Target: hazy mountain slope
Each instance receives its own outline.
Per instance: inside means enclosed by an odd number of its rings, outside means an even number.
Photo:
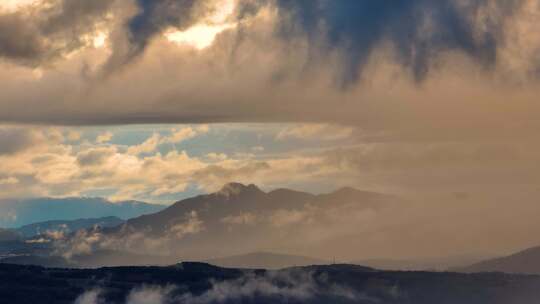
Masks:
[[[56,220],[74,220],[84,218],[97,218],[110,216],[114,216],[123,219],[133,218],[141,215],[156,212],[164,208],[164,206],[151,204],[135,201],[127,201],[115,203],[99,198],[67,198],[63,199],[39,198],[40,199],[17,200],[4,200],[0,201],[0,216],[0,227],[13,228],[40,222]]]
[[[298,210],[304,208],[309,203],[322,207],[334,207],[354,203],[363,208],[380,208],[386,202],[393,197],[376,193],[361,191],[350,188],[345,188],[329,194],[317,195],[286,189],[280,189],[265,193],[254,185],[244,185],[236,183],[226,184],[219,192],[194,197],[177,202],[171,206],[159,212],[128,220],[127,224],[131,227],[138,229],[151,227],[153,232],[162,232],[173,223],[195,211],[207,222],[218,222],[230,215],[251,213],[253,214],[278,210]]]
[[[227,257],[235,255],[239,252],[260,252],[266,250],[282,252],[297,252],[301,255],[308,256],[312,254],[322,257],[321,250],[327,249],[326,254],[334,252],[336,247],[326,246],[333,240],[346,237],[363,225],[368,228],[378,218],[375,216],[400,202],[396,197],[346,188],[327,194],[317,195],[286,189],[280,189],[269,192],[264,192],[254,185],[245,185],[233,183],[225,185],[219,192],[198,196],[180,201],[161,211],[131,219],[117,227],[82,230],[77,233],[59,238],[53,236],[31,240],[42,243],[48,249],[50,254],[70,258],[77,256],[84,256],[95,261],[102,261],[104,265],[118,265],[117,261],[132,254],[146,256],[169,256],[177,260],[206,260],[218,257]],[[233,266],[262,266],[275,268],[296,265],[319,264],[320,260],[307,262],[303,259],[290,261],[276,259],[269,263],[253,260],[251,265],[245,264],[229,264]],[[13,259],[11,261],[41,261],[43,256],[47,254],[40,248],[39,254],[34,254],[31,249],[25,251],[26,257]],[[344,244],[361,244],[363,238],[348,238]],[[119,253],[102,255],[97,259],[92,254],[98,252]],[[148,263],[143,259],[133,259],[135,264],[144,260],[143,266]],[[32,259],[36,255],[40,259]]]
[[[405,259],[401,260],[395,259],[372,259],[353,261],[352,264],[362,265],[384,270],[413,271],[443,271],[472,264],[482,260],[482,258],[465,256],[457,256],[453,257],[427,258]]]
[[[253,304],[301,304],[341,304],[434,304],[536,304],[540,295],[540,277],[532,276],[497,274],[470,274],[415,272],[383,272],[360,266],[343,265],[299,267],[276,271],[225,269],[201,263],[182,263],[171,267],[129,267],[73,270],[67,269],[49,269],[28,266],[0,265],[0,299],[7,303],[39,303],[43,304],[102,303],[114,304],[135,303],[159,303],[238,304],[242,303]]]
[[[500,272],[511,273],[534,274],[540,274],[540,247],[533,247],[509,256],[488,260],[471,265],[471,266],[455,269],[456,271],[472,273],[473,272]]]
[[[281,251],[297,251],[298,246],[309,241],[318,242],[333,238],[335,234],[341,234],[351,230],[357,218],[371,217],[373,213],[398,201],[396,197],[347,188],[323,195],[317,195],[285,189],[280,189],[266,193],[254,185],[245,185],[232,183],[226,185],[218,192],[182,200],[159,212],[128,220],[125,226],[106,230],[106,234],[125,239],[128,234],[132,235],[136,232],[145,234],[152,240],[162,240],[173,244],[165,249],[178,253],[182,257],[198,260],[219,256],[229,256],[241,252],[255,252],[270,248]],[[315,232],[324,229],[319,233]]]
[[[256,252],[243,255],[239,255],[213,259],[205,261],[210,264],[222,267],[239,268],[264,269],[281,269],[289,267],[299,266],[320,265],[329,264],[329,262],[322,260],[308,257],[292,255],[280,254],[264,252]]]
[[[69,221],[64,220],[48,221],[26,225],[14,230],[24,237],[28,238],[31,237],[48,232],[57,231],[68,233],[84,229],[95,227],[101,227],[105,228],[110,227],[114,227],[123,224],[125,221],[117,217],[112,216],[108,217],[87,219],[80,219]]]

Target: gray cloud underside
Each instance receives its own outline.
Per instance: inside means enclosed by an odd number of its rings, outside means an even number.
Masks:
[[[241,0],[237,9],[237,26],[220,34],[212,47],[199,52],[167,42],[162,34],[171,27],[183,30],[203,20],[216,9],[216,2],[208,0],[112,1],[93,1],[87,4],[69,0],[62,0],[50,9],[41,7],[0,15],[0,54],[11,71],[0,73],[4,97],[0,102],[0,120],[6,122],[82,125],[185,122],[249,122],[322,121],[356,125],[366,129],[399,131],[420,136],[455,136],[492,135],[502,119],[510,121],[502,132],[526,134],[537,128],[536,117],[537,76],[540,69],[540,43],[534,34],[537,28],[535,20],[540,10],[537,0],[397,1],[329,1]],[[101,25],[109,29],[109,51],[90,50],[85,36],[94,33]],[[43,68],[43,77],[29,80],[28,72],[21,65]]]

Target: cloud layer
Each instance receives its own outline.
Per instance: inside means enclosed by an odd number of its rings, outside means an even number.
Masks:
[[[316,121],[354,125],[366,129],[417,132],[430,128],[445,136],[455,128],[475,129],[472,133],[490,134],[500,119],[510,120],[508,129],[521,133],[527,128],[538,128],[531,117],[539,108],[533,101],[537,93],[540,41],[536,36],[539,5],[536,0],[501,1],[497,0],[391,1],[277,1],[237,1],[236,13],[222,21],[232,25],[218,35],[212,46],[201,51],[166,40],[166,31],[183,31],[200,24],[213,24],[222,2],[209,0],[119,1],[97,1],[82,5],[76,1],[62,0],[44,2],[0,15],[0,54],[3,58],[2,89],[5,97],[0,101],[1,121],[73,124],[112,124],[162,122]]]

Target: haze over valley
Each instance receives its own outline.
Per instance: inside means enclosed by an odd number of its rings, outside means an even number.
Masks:
[[[0,301],[12,303],[135,304],[345,303],[414,304],[525,304],[538,302],[540,269],[540,220],[540,143],[537,138],[540,131],[540,0],[0,0]]]

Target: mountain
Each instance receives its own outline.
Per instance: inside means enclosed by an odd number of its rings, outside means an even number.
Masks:
[[[13,241],[20,239],[21,236],[16,232],[12,230],[8,229],[1,229],[0,227],[0,242]]]
[[[510,273],[533,274],[540,274],[540,247],[534,247],[505,257],[497,258],[484,261],[465,267],[454,269],[457,271],[470,273],[475,272],[501,272]]]
[[[302,256],[279,254],[264,252],[257,252],[243,255],[239,255],[213,259],[205,261],[210,264],[222,267],[235,268],[267,269],[280,269],[297,266],[323,265],[328,263],[328,261]]]
[[[296,252],[305,256],[325,249],[334,250],[326,244],[340,236],[346,236],[358,228],[358,221],[375,220],[374,215],[401,201],[393,196],[345,188],[330,193],[317,195],[286,189],[279,189],[268,192],[263,191],[256,186],[232,183],[226,185],[219,191],[182,200],[158,212],[129,219],[124,224],[113,227],[94,227],[71,234],[53,235],[44,235],[27,239],[23,242],[0,243],[4,257],[4,262],[63,266],[64,262],[71,267],[90,267],[127,265],[121,261],[132,261],[131,265],[162,265],[163,260],[189,260],[204,261],[219,257],[232,257],[225,260],[211,261],[216,264],[226,266],[279,268],[296,265],[321,264],[321,260],[311,258],[264,254],[260,252],[268,249],[285,252]],[[240,252],[259,252],[246,256],[235,256]],[[361,239],[351,238],[349,242],[361,242]],[[35,226],[30,232],[36,232]]]
[[[135,201],[126,201],[114,203],[101,198],[65,198],[61,199],[51,198],[36,198],[38,199],[15,200],[0,200],[0,227],[9,228],[16,228],[34,223],[58,220],[75,220],[83,218],[98,218],[110,216],[114,216],[124,220],[146,214],[156,212],[163,209],[164,206]]]
[[[412,271],[444,271],[458,267],[462,267],[482,260],[482,258],[467,256],[453,256],[451,257],[427,258],[405,259],[370,259],[355,261],[351,264],[363,265],[383,270]]]
[[[201,195],[180,201],[159,212],[129,219],[124,226],[103,230],[105,234],[122,240],[137,233],[143,233],[155,243],[159,240],[167,241],[170,245],[165,249],[178,253],[181,258],[198,260],[221,256],[230,256],[242,252],[257,252],[266,248],[284,251],[305,252],[302,245],[323,241],[333,238],[337,234],[347,233],[358,219],[370,217],[375,213],[400,201],[393,196],[347,188],[340,189],[331,193],[318,195],[286,189],[281,189],[265,192],[254,185],[245,185],[231,182],[215,193]],[[127,249],[139,252],[144,249],[139,247]]]
[[[375,193],[356,190],[351,188],[341,189],[329,194],[317,195],[286,189],[279,189],[266,193],[253,184],[247,185],[236,183],[231,183],[225,185],[220,191],[210,194],[202,195],[180,201],[157,213],[142,216],[128,220],[127,225],[135,229],[148,228],[155,232],[162,232],[172,225],[194,212],[198,214],[202,220],[218,222],[232,215],[256,215],[265,211],[286,210],[303,210],[306,204],[315,204],[319,207],[336,207],[351,203],[359,204],[363,208],[380,208],[383,201],[388,200],[390,196]],[[234,222],[234,218],[230,217],[230,222]],[[250,219],[243,218],[245,223]],[[238,221],[243,220],[238,217]]]
[[[69,233],[84,229],[95,227],[101,227],[105,228],[118,226],[124,223],[125,221],[117,217],[112,216],[108,217],[89,219],[79,219],[70,221],[62,220],[49,221],[31,224],[15,229],[18,234],[26,238],[30,238],[47,232],[60,232]]]
[[[43,255],[13,254],[5,256],[0,255],[0,263],[6,264],[25,265],[37,265],[52,268],[88,268],[111,267],[123,267],[136,265],[143,266],[149,265],[156,266],[162,266],[174,264],[177,261],[172,257],[152,255],[145,255],[133,253],[105,250],[93,252],[89,254],[78,255],[67,258],[60,256],[41,254]]]
[[[407,303],[422,304],[536,304],[540,295],[540,276],[511,275],[498,273],[470,274],[417,272],[389,272],[353,265],[340,265],[297,267],[274,271],[222,268],[202,263],[185,262],[167,267],[133,267],[86,269],[49,269],[40,267],[0,264],[0,298],[2,302],[14,304],[23,303],[59,304],[86,303],[188,303],[211,304],[215,303],[230,304],[250,303],[265,304],[325,304],[329,303],[344,304],[403,304]]]

